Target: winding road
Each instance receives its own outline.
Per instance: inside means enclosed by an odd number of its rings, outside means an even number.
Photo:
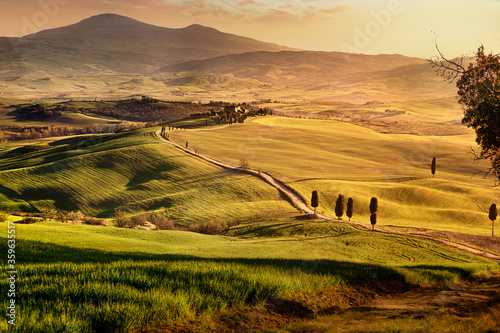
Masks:
[[[156,136],[162,141],[178,148],[189,154],[226,169],[248,173],[258,177],[264,180],[276,188],[287,197],[292,204],[304,213],[309,214],[314,214],[314,210],[308,206],[304,198],[295,192],[292,188],[281,182],[267,173],[250,169],[244,169],[225,163],[204,155],[198,154],[192,150],[165,138],[161,135],[161,131],[156,131]],[[396,235],[415,238],[428,241],[457,249],[492,260],[497,260],[500,264],[500,255],[498,255],[465,245],[456,243],[427,235],[390,231],[375,227],[375,231],[387,234]],[[334,221],[346,223],[358,229],[365,230],[371,230],[371,227],[365,224],[351,221],[345,221],[330,217],[326,215],[316,213],[317,217],[327,221]]]

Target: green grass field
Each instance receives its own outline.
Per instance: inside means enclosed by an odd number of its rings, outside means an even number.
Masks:
[[[366,128],[343,122],[272,117],[257,119],[245,124],[238,124],[211,131],[171,131],[170,138],[182,144],[187,141],[201,153],[231,164],[238,166],[240,159],[247,159],[253,169],[261,169],[284,181],[308,199],[313,189],[320,192],[320,210],[332,216],[336,198],[340,193],[355,200],[355,220],[369,223],[368,203],[371,197],[379,198],[379,223],[406,226],[423,227],[488,235],[491,231],[491,223],[487,217],[487,209],[499,196],[500,190],[492,187],[494,181],[478,176],[471,178],[476,168],[487,168],[487,163],[475,165],[468,153],[469,147],[474,145],[474,134],[447,136],[420,136],[400,134],[382,134]],[[430,164],[433,157],[437,157],[437,167],[436,178],[431,178]]]
[[[143,130],[113,135],[86,136],[39,145],[37,150],[23,148],[2,152],[0,163],[0,185],[9,188],[40,210],[57,209],[67,211],[79,210],[91,216],[110,217],[116,208],[126,209],[131,212],[164,210],[168,216],[181,223],[187,224],[200,221],[218,219],[241,221],[267,215],[278,215],[296,211],[287,201],[282,198],[277,190],[254,177],[237,172],[230,172],[191,157],[157,139],[154,133],[156,127]],[[4,209],[13,204],[11,198],[3,198],[0,204]]]
[[[261,306],[271,299],[287,301],[310,300],[328,288],[349,289],[369,281],[389,283],[396,281],[418,286],[443,285],[479,271],[496,268],[497,264],[426,242],[357,230],[342,223],[278,221],[247,224],[232,229],[227,236],[211,236],[179,231],[149,231],[54,223],[38,223],[30,225],[16,224],[17,314],[17,332],[71,331],[76,332],[126,332],[141,328],[157,329],[179,322],[196,319],[208,322],[222,310],[240,306]],[[2,239],[1,248],[5,254],[7,242]],[[2,290],[8,286],[5,279],[0,282]],[[2,223],[2,234],[6,234],[7,223]],[[2,330],[6,329],[6,323],[2,321]]]

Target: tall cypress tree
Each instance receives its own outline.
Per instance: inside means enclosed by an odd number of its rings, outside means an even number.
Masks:
[[[335,211],[335,213],[338,219],[340,220],[344,212],[344,196],[341,194],[340,193],[336,202]]]
[[[431,171],[434,178],[436,171],[436,157],[434,157],[431,164]]]
[[[315,189],[312,193],[311,201],[311,205],[314,209],[314,214],[316,217],[316,209],[319,205],[319,200],[318,193]]]
[[[349,221],[350,221],[353,215],[353,200],[352,198],[348,198],[347,202],[346,215],[349,219]]]
[[[378,199],[374,197],[372,197],[370,203],[369,209],[371,214],[376,213],[378,209]]]
[[[497,209],[496,204],[492,204],[490,207],[489,212],[489,218],[492,222],[492,237],[494,237],[494,222],[497,218]]]
[[[376,213],[372,213],[370,217],[370,221],[372,225],[372,230],[374,230],[374,227],[376,223],[377,219],[377,215]]]

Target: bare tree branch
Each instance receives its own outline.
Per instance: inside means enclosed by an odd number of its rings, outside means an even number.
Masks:
[[[443,53],[440,49],[436,41],[435,42],[435,47],[439,55],[439,56],[431,58],[427,60],[435,70],[438,75],[442,77],[447,81],[451,83],[455,81],[459,76],[463,75],[467,71],[464,65],[464,60],[467,58],[463,55],[460,57],[451,60],[445,57]]]

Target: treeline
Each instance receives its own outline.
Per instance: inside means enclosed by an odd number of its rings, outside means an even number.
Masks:
[[[80,109],[81,112],[90,113],[131,121],[142,122],[161,122],[189,117],[193,114],[205,114],[210,113],[211,109],[208,105],[186,102],[166,102],[144,96],[140,99],[133,98],[129,100],[121,101],[114,105],[102,107]]]
[[[95,124],[88,126],[82,126],[78,127],[74,126],[28,126],[30,127],[15,125],[0,125],[0,142],[38,139],[52,137],[67,136],[87,134],[109,133],[113,133],[153,126],[156,124],[150,123],[126,122],[115,124]]]
[[[230,123],[243,122],[248,117],[262,115],[272,114],[273,110],[258,108],[246,103],[238,104],[219,101],[211,101],[207,104],[188,102],[167,102],[145,96],[140,99],[132,98],[133,99],[121,101],[114,105],[102,107],[79,109],[80,112],[95,114],[132,121],[138,121],[161,122],[190,117],[196,118],[203,117],[218,116],[217,122]]]
[[[91,225],[98,225],[105,226],[107,222],[103,219],[85,215],[79,211],[64,212],[59,210],[49,210],[45,211],[33,213],[17,212],[8,212],[0,211],[0,222],[6,222],[9,214],[21,217],[23,218],[15,223],[26,224],[30,224],[39,222],[52,221],[66,223],[83,223]]]

